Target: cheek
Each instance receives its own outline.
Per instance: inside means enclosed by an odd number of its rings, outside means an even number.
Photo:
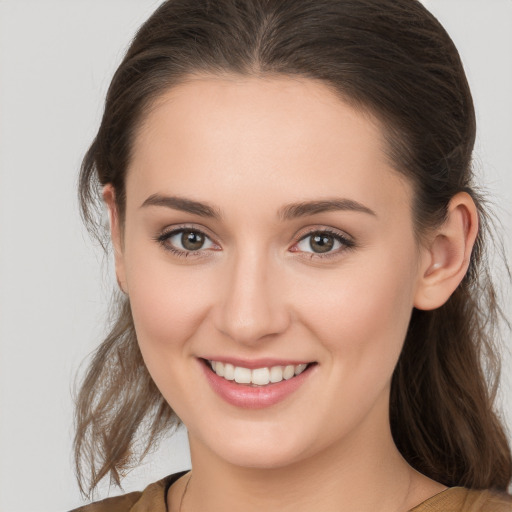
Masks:
[[[199,396],[200,390],[195,382],[190,382],[190,371],[195,369],[190,365],[195,362],[190,356],[193,345],[190,340],[198,334],[198,330],[207,315],[209,299],[204,280],[196,274],[184,271],[184,267],[171,266],[164,256],[164,261],[153,260],[150,265],[145,265],[135,257],[132,261],[134,271],[129,273],[129,297],[138,343],[146,366],[154,382],[180,419],[186,423],[190,422],[190,396]]]
[[[375,255],[370,254],[355,265],[348,265],[338,272],[334,273],[324,280],[321,287],[310,284],[303,296],[302,320],[331,353],[335,364],[357,368],[362,375],[377,368],[386,373],[391,373],[400,353],[412,312],[414,292],[414,271],[411,264],[415,259],[404,254],[397,256],[392,254],[386,255],[382,253]]]
[[[166,256],[152,259],[150,265],[141,260],[143,255],[133,251],[130,260],[130,265],[127,270],[130,302],[138,339],[142,351],[155,350],[160,354],[177,350],[192,336],[207,314],[210,299],[205,270],[198,267],[191,271],[177,265],[172,265],[166,260]]]

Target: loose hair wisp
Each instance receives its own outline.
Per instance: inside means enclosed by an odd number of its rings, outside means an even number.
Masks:
[[[425,230],[442,222],[450,199],[459,191],[466,191],[476,200],[481,227],[466,277],[447,303],[436,311],[414,310],[402,353],[393,376],[390,407],[391,428],[398,449],[415,469],[448,486],[506,489],[511,479],[511,456],[504,430],[492,406],[499,364],[494,345],[495,330],[500,313],[486,263],[485,241],[487,218],[483,203],[474,189],[471,162],[476,127],[472,99],[458,51],[440,24],[417,0],[166,0],[141,27],[111,81],[99,130],[82,163],[79,192],[83,216],[92,233],[104,241],[99,215],[101,186],[110,183],[115,187],[118,211],[122,223],[125,205],[125,175],[129,166],[134,138],[150,109],[165,91],[195,75],[288,76],[319,80],[331,87],[342,100],[372,115],[381,122],[391,163],[414,184],[414,223],[419,239]],[[138,346],[128,299],[123,297],[118,303],[110,333],[94,355],[77,396],[75,454],[77,473],[82,492],[89,494],[106,474],[119,486],[125,469],[138,462],[178,420],[159,392],[145,367]],[[138,456],[134,447],[138,439],[141,447]]]

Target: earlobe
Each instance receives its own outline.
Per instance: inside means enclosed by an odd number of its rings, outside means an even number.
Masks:
[[[476,206],[470,195],[465,192],[460,192],[453,197],[449,204],[445,221],[431,236],[427,247],[423,249],[423,256],[415,297],[414,306],[419,309],[430,310],[440,307],[447,301],[463,279],[468,269],[471,255],[478,231],[478,214]]]
[[[106,184],[103,189],[102,195],[109,212],[110,230],[115,262],[116,276],[119,287],[123,293],[127,293],[127,290],[125,278],[122,232],[116,200],[114,187],[110,184]]]

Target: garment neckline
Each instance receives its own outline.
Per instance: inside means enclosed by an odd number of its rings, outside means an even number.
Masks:
[[[425,500],[408,511],[411,512],[417,512],[415,511],[421,512],[423,509],[423,507],[428,507],[432,505],[436,504],[441,501],[444,501],[447,495],[460,491],[465,490],[465,488],[461,487],[448,487]]]
[[[164,495],[165,510],[168,512],[168,508],[167,497],[169,488],[180,478],[187,473],[191,471],[189,470],[184,470],[177,473],[172,474],[165,478]]]
[[[462,490],[465,488],[459,487],[448,487],[443,490],[427,499],[409,510],[409,512],[421,512],[422,507],[429,506],[436,503],[440,500],[444,500],[445,497],[455,491]],[[188,469],[172,474],[165,478],[165,493],[164,491],[165,507],[166,511],[168,512],[167,503],[167,496],[169,488],[180,478],[191,471]]]

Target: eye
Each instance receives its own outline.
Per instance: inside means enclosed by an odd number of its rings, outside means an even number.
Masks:
[[[157,240],[165,249],[170,251],[177,255],[186,257],[190,255],[194,255],[208,249],[217,248],[217,245],[204,233],[196,229],[186,228],[181,228],[164,233],[156,238]]]
[[[339,233],[328,230],[317,230],[307,234],[306,236],[302,237],[292,250],[295,252],[311,253],[311,257],[318,257],[329,256],[337,254],[344,249],[351,248],[355,245],[353,241]]]

